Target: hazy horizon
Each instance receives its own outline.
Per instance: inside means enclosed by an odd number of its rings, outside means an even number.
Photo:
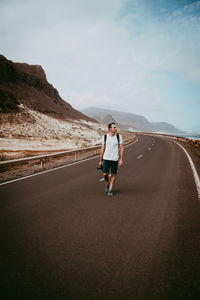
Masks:
[[[95,107],[93,106],[88,106],[90,107],[86,107],[82,109],[80,107],[80,111],[87,114],[87,110],[90,109],[104,110],[108,112],[108,113],[112,113],[112,111],[115,112],[120,113],[131,114],[146,118],[150,123],[154,123],[154,121],[155,120],[150,120],[149,118],[145,116],[140,114],[136,114],[131,112],[114,109],[109,109],[105,107],[104,108],[96,106]],[[182,130],[181,128],[177,128],[174,124],[164,121],[166,120],[163,120],[155,122],[156,123],[166,123],[173,126],[177,129]],[[200,135],[200,133],[193,131],[194,132],[190,131],[184,131],[186,132],[181,134],[185,135],[183,134],[188,135],[192,134],[196,135],[194,134]],[[92,113],[91,115],[88,115],[92,117]],[[104,116],[103,114],[103,116],[102,119]]]
[[[64,0],[53,1],[23,0],[0,0],[0,53],[10,60],[17,62],[24,62],[30,64],[40,64],[45,71],[49,82],[57,89],[63,99],[79,110],[92,106],[137,114],[145,117],[151,122],[167,122],[182,130],[189,132],[200,132],[200,41],[199,37],[200,27],[200,1],[180,0],[170,1],[158,0],[117,0],[103,1],[87,0],[83,1],[77,0],[72,1]]]

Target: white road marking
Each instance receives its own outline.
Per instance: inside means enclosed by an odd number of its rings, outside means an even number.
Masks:
[[[148,148],[149,152],[151,149],[152,148]]]
[[[79,161],[75,162],[65,165],[58,167],[48,170],[43,171],[38,173],[33,174],[19,178],[9,181],[1,183],[0,184],[1,185],[3,185],[18,181],[28,178],[36,176],[50,172],[60,169],[71,166],[72,165],[78,164],[92,159],[99,157],[99,155],[96,155],[96,156],[89,158]]]
[[[190,165],[191,166],[195,181],[197,189],[198,197],[200,202],[200,180],[197,172],[192,160],[190,156],[183,146],[176,142],[175,143],[177,144],[182,148],[186,155],[189,161]]]
[[[102,178],[98,181],[104,181],[104,178]],[[109,174],[108,177],[111,177],[111,174]],[[118,171],[118,173],[119,173],[119,172]]]
[[[138,142],[138,137],[136,137],[136,141],[135,141],[132,143],[125,146],[123,147],[125,148],[130,146],[137,142]]]
[[[136,158],[139,159],[144,156],[142,155],[141,155]]]

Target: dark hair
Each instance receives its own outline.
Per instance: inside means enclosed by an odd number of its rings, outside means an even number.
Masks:
[[[116,124],[114,122],[110,123],[108,125],[108,130],[110,130],[110,128],[113,127],[111,126]]]

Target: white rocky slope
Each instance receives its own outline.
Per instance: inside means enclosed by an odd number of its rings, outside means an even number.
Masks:
[[[47,115],[28,108],[21,104],[20,105],[20,112],[16,114],[0,114],[0,149],[1,155],[8,156],[6,155],[13,156],[12,153],[8,154],[8,152],[15,152],[25,150],[34,151],[43,151],[64,150],[73,149],[95,145],[101,143],[101,137],[106,128],[105,126],[96,123],[88,122],[83,120],[79,121],[64,121],[53,118]]]

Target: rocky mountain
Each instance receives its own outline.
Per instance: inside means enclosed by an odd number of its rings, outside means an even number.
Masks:
[[[113,122],[117,124],[118,125],[115,119],[110,115],[106,115],[103,119],[104,120],[99,119],[100,123],[102,120],[102,124],[108,124]]]
[[[93,119],[76,110],[68,103],[61,98],[58,92],[47,80],[45,72],[40,65],[31,65],[24,63],[16,63],[6,59],[4,56],[0,55],[0,113],[15,113],[20,111],[20,104],[24,105],[30,109],[49,115],[62,120],[83,120],[97,122]]]
[[[94,107],[90,107],[82,110],[83,113],[91,117],[96,119],[104,124],[105,124],[105,117],[108,115],[117,122],[119,127],[124,128],[131,128],[137,131],[150,132],[163,132],[173,134],[184,133],[184,131],[182,131],[176,128],[172,125],[168,123],[164,122],[152,122],[148,121],[145,117],[135,114],[104,109]]]

